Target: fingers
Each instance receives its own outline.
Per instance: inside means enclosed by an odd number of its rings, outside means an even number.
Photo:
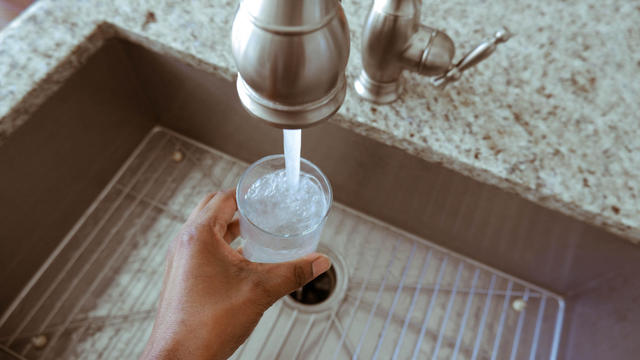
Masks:
[[[227,225],[231,223],[237,208],[235,197],[235,192],[232,188],[228,190],[220,191],[215,194],[202,209],[199,216],[201,222],[209,224],[217,235],[223,238],[227,230]]]
[[[330,265],[330,261],[326,256],[319,253],[313,253],[289,262],[270,264],[260,264],[259,269],[263,274],[263,285],[272,296],[277,299],[301,287],[329,269]]]
[[[224,235],[224,240],[229,244],[237,238],[240,234],[240,229],[239,220],[237,219],[233,219],[227,226],[226,232]]]
[[[198,204],[193,210],[189,216],[187,220],[187,222],[192,222],[190,221],[196,220],[195,219],[199,213],[207,204],[217,193],[218,192],[213,192],[208,194],[198,203]]]
[[[197,211],[201,211],[209,202],[212,198],[213,199],[218,192],[219,191],[214,191],[214,192],[207,194],[199,203],[196,208]]]

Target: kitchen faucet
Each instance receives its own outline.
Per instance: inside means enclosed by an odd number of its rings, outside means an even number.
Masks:
[[[338,110],[344,100],[347,86],[345,72],[349,54],[350,44],[348,23],[339,0],[241,0],[232,28],[232,52],[238,68],[237,89],[242,105],[253,115],[279,128],[305,128],[326,120]],[[460,78],[461,73],[488,57],[500,43],[506,42],[511,35],[507,29],[496,32],[493,37],[481,43],[456,63],[452,63],[455,50],[453,40],[442,31],[425,26],[420,23],[421,0],[374,0],[364,25],[361,48],[363,69],[354,84],[355,91],[363,98],[376,103],[391,103],[401,94],[402,72],[408,70],[432,77],[430,82],[439,89]]]

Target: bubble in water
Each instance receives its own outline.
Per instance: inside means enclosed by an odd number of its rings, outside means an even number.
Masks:
[[[316,179],[308,174],[301,172],[298,186],[292,189],[287,180],[286,171],[283,169],[263,176],[252,184],[245,196],[246,204],[246,217],[263,230],[280,235],[290,235],[299,234],[314,228],[322,221],[327,209],[327,201],[321,187]]]

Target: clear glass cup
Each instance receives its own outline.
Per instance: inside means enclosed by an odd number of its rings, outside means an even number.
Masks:
[[[236,189],[236,197],[237,201],[241,236],[244,240],[243,251],[244,256],[250,261],[270,263],[290,261],[315,251],[319,242],[321,233],[332,205],[332,189],[327,178],[317,166],[301,157],[300,164],[300,175],[306,174],[316,181],[324,194],[327,205],[326,211],[322,219],[312,227],[296,234],[279,234],[266,231],[255,224],[246,216],[247,200],[245,196],[253,183],[258,179],[265,175],[285,168],[284,154],[266,156],[252,164],[241,176]]]

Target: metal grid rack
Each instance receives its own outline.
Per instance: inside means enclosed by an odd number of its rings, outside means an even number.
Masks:
[[[330,215],[321,241],[345,259],[348,269],[349,283],[345,296],[326,312],[309,312],[280,301],[268,310],[246,343],[233,355],[233,359],[335,359],[339,358],[398,359],[555,359],[563,316],[564,301],[557,295],[482,265],[340,205],[336,204]],[[162,128],[156,128],[146,138],[107,187],[85,213],[0,319],[0,353],[16,359],[99,358],[138,358],[151,331],[156,300],[159,295],[167,246],[200,198],[213,189],[233,187],[246,164]]]

